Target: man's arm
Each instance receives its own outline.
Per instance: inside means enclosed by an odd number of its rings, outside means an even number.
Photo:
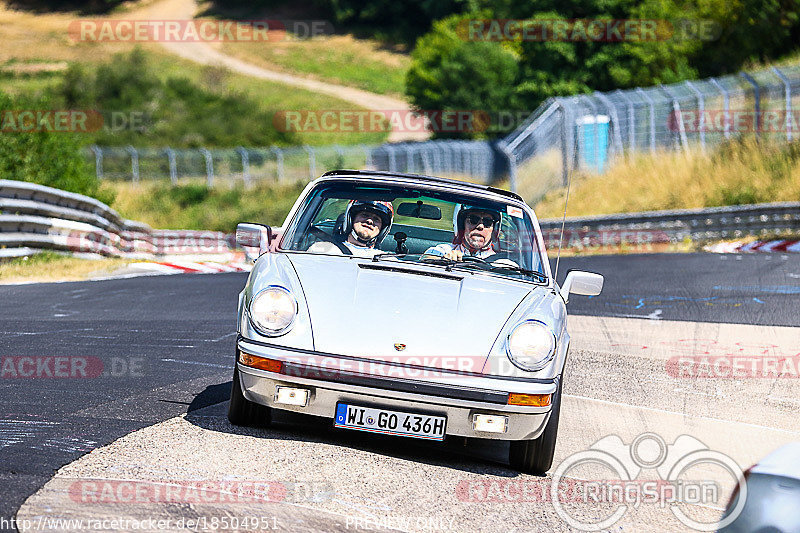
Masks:
[[[460,261],[463,257],[463,253],[454,249],[452,245],[448,243],[443,243],[429,248],[422,254],[451,260]]]

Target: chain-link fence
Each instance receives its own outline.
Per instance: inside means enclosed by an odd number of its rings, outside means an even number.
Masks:
[[[280,147],[220,149],[178,149],[166,148],[160,149],[127,147],[123,148],[91,146],[86,155],[93,160],[97,176],[103,180],[139,182],[168,180],[175,184],[187,180],[204,181],[210,186],[226,184],[247,186],[259,181],[291,182],[311,180],[326,170],[345,168],[370,168],[372,147],[357,145],[356,146],[302,147]]]
[[[549,99],[523,124],[503,140],[503,148],[511,161],[510,172],[511,188],[522,193],[526,199],[535,200],[553,188],[565,185],[572,170],[601,174],[606,171],[616,158],[634,153],[698,149],[704,150],[730,137],[749,135],[772,141],[790,141],[800,138],[800,66],[790,66],[749,73],[636,89]]]
[[[211,185],[221,181],[248,184],[259,180],[306,181],[335,168],[363,168],[447,176],[487,183],[508,177],[510,188],[532,202],[554,188],[564,186],[572,170],[603,174],[618,157],[640,152],[699,149],[703,150],[727,138],[748,134],[771,140],[790,141],[800,136],[800,84],[800,65],[653,87],[548,99],[510,135],[498,142],[441,140],[413,143],[389,143],[378,146],[331,146],[319,147],[207,149],[151,149],[92,147],[86,154],[94,160],[97,175],[104,179],[128,181],[202,179]]]

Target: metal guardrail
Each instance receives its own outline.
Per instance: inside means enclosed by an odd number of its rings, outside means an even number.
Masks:
[[[41,249],[93,253],[102,255],[146,259],[165,254],[201,254],[230,252],[233,246],[229,235],[219,232],[180,230],[155,230],[140,222],[123,219],[118,213],[98,200],[86,196],[36,184],[12,180],[0,180],[0,258],[20,257]]]
[[[782,202],[696,209],[671,210],[584,217],[569,217],[564,224],[564,242],[582,244],[635,244],[665,242],[679,242],[684,240],[703,241],[750,236],[761,236],[778,233],[800,232],[800,202]],[[546,219],[539,222],[546,241],[558,243],[561,229],[561,219]]]

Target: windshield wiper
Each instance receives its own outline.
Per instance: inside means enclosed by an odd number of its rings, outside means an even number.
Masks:
[[[372,257],[372,262],[379,262],[381,258],[396,257],[404,257],[410,254],[406,253],[386,252],[388,253],[378,254],[377,254]]]
[[[498,270],[502,270],[521,273],[536,278],[543,283],[547,283],[548,277],[540,272],[513,265],[496,265],[489,263],[489,266],[492,271]]]

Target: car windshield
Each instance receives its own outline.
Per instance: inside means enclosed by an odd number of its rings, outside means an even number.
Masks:
[[[547,279],[531,218],[519,205],[431,189],[404,186],[359,184],[346,182],[327,182],[312,190],[288,224],[278,250],[329,255],[371,258],[375,261],[397,261],[423,263],[451,270],[466,270],[543,283]]]

